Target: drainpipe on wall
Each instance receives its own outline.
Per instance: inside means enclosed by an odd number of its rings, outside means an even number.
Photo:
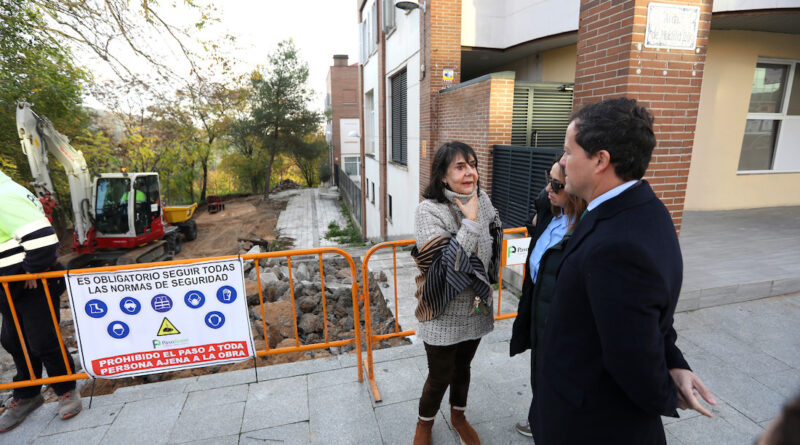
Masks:
[[[380,213],[381,223],[380,235],[382,240],[386,240],[387,236],[387,170],[386,111],[386,66],[385,49],[386,36],[382,22],[383,15],[382,6],[382,2],[377,1],[377,14],[379,43],[378,52],[379,63],[378,70],[378,94],[380,103],[379,108],[379,152],[380,184],[381,193],[380,196]]]

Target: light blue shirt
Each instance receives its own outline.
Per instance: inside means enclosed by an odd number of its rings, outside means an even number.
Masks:
[[[562,213],[560,216],[554,216],[548,225],[537,240],[529,258],[529,262],[530,276],[533,283],[536,283],[540,262],[545,252],[551,247],[561,241],[567,232],[568,226],[568,217]]]
[[[588,204],[587,208],[587,212],[591,211],[603,203],[619,195],[640,181],[638,180],[631,180],[620,185],[604,193],[597,197]]]

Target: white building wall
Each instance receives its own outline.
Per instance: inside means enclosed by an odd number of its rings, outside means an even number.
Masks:
[[[392,196],[392,218],[387,221],[387,236],[391,238],[404,238],[412,236],[414,211],[419,201],[419,124],[420,90],[419,83],[420,11],[416,10],[408,13],[395,8],[395,28],[387,34],[386,45],[386,89],[385,94],[386,124],[387,193]],[[391,162],[391,117],[390,78],[404,68],[407,70],[407,166],[398,165]],[[382,191],[380,187],[380,169],[377,152],[374,157],[368,154],[369,141],[365,139],[365,177],[368,190],[364,191],[366,201],[367,237],[371,239],[380,239],[380,198]],[[380,148],[377,142],[380,113],[380,99],[378,95],[378,62],[377,53],[373,53],[363,66],[363,80],[365,128],[365,137],[374,134],[376,141],[376,148]],[[372,90],[375,110],[374,128],[371,133],[366,127],[369,123],[366,96]],[[374,0],[367,2],[363,11],[371,11]],[[373,197],[373,183],[375,192]],[[388,196],[386,202],[388,207]]]
[[[496,48],[506,48],[535,39],[570,31],[576,31],[578,27],[580,4],[580,0],[471,0],[462,2],[462,31],[461,42],[462,46]]]
[[[470,47],[507,48],[525,42],[566,32],[578,31],[580,0],[467,0],[462,2],[461,45]],[[712,12],[721,12],[787,8],[800,8],[800,0],[714,0]]]
[[[356,136],[350,136],[351,133],[358,134],[359,130],[359,118],[342,118],[340,121],[340,127],[339,131],[340,139],[340,150],[342,156],[351,155],[356,155],[360,154],[359,138]]]
[[[387,193],[392,196],[392,216],[387,223],[387,237],[394,239],[414,237],[414,211],[419,201],[419,160],[420,64],[419,54],[420,42],[420,11],[416,10],[406,14],[403,10],[396,9],[395,13],[396,29],[387,36],[386,47],[386,101],[387,111],[386,115],[387,141],[386,147],[387,171]],[[405,68],[406,70],[407,92],[407,162],[405,166],[391,162],[391,89],[390,78]]]
[[[365,157],[365,174],[368,181],[368,192],[365,192],[363,196],[366,200],[367,238],[375,240],[380,239],[380,213],[379,209],[380,201],[378,197],[380,196],[379,165],[377,158],[369,156]]]
[[[796,8],[800,7],[800,0],[714,0],[712,10],[714,12],[742,11],[749,10],[773,9],[784,8]]]
[[[370,239],[380,239],[380,219],[379,206],[380,186],[379,165],[377,156],[365,155],[365,178],[369,183],[369,192],[362,190],[362,198],[366,199],[366,236]],[[367,152],[369,145],[368,137],[373,137],[377,142],[378,134],[378,79],[377,75],[378,59],[375,52],[363,66],[363,91],[362,104],[366,107],[367,102],[366,97],[368,93],[372,93],[375,110],[375,117],[371,131],[365,127],[364,142]],[[370,120],[368,115],[369,111],[365,108],[363,112],[365,119],[365,126],[369,124]],[[375,199],[371,194],[374,183]],[[368,10],[372,6],[366,5],[364,11]]]

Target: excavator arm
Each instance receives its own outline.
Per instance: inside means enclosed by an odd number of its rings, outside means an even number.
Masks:
[[[87,240],[88,231],[92,228],[91,219],[92,180],[83,154],[71,146],[67,137],[57,131],[46,117],[40,116],[33,112],[29,103],[21,102],[17,104],[16,117],[17,126],[23,152],[27,155],[32,175],[34,180],[31,184],[39,197],[46,197],[54,195],[54,188],[50,177],[47,153],[50,152],[63,166],[66,172],[69,183],[72,208],[75,224],[75,231],[78,243],[82,246]]]

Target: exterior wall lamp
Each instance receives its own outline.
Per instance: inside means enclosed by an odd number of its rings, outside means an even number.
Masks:
[[[425,2],[421,2],[414,0],[400,0],[395,2],[395,7],[409,12],[419,8],[422,10],[422,13],[425,13],[426,8],[425,7]]]

